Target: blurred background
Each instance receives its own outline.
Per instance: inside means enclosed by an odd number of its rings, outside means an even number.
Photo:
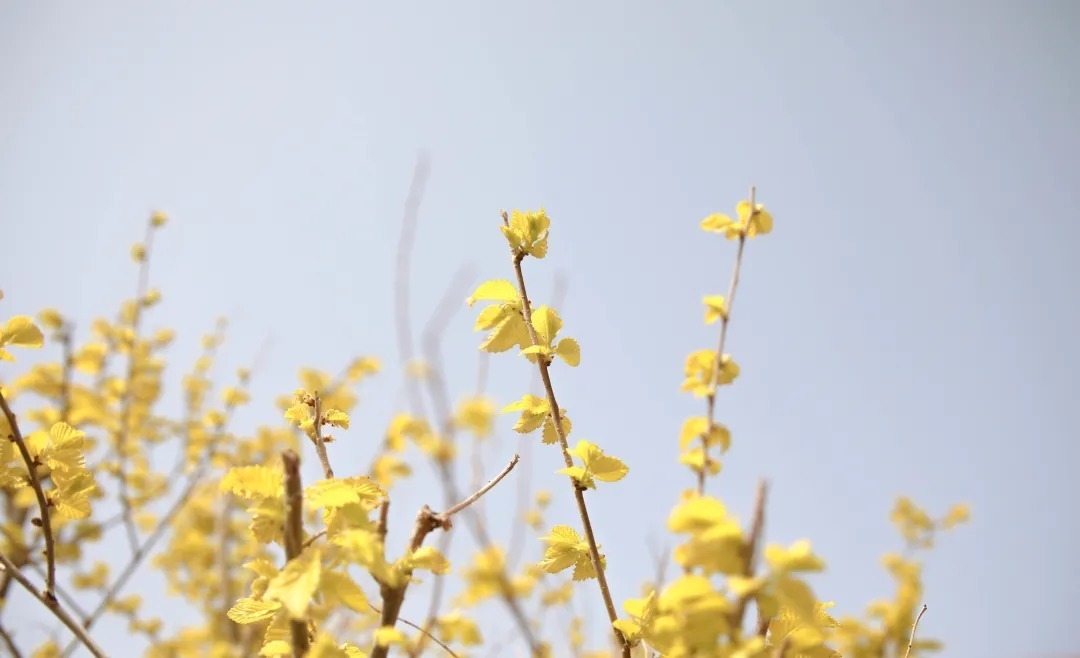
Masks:
[[[381,357],[385,371],[361,387],[362,406],[330,453],[340,475],[366,466],[392,415],[406,407],[394,322],[394,273],[405,200],[418,156],[430,162],[411,259],[409,306],[417,334],[449,289],[463,300],[441,332],[447,375],[456,396],[474,392],[481,338],[463,301],[476,282],[512,276],[498,217],[500,209],[545,207],[552,219],[549,257],[525,265],[534,301],[548,303],[564,279],[563,330],[582,344],[582,366],[553,371],[559,399],[574,419],[574,432],[629,463],[628,478],[588,496],[618,602],[638,594],[666,540],[666,515],[693,477],[677,462],[679,429],[704,403],[678,391],[686,353],[715,346],[716,326],[704,326],[701,296],[726,292],[735,245],[697,228],[707,213],[732,212],[751,184],[776,221],[773,234],[749,243],[727,345],[743,372],[718,398],[717,417],[733,430],[733,446],[710,489],[746,520],[758,477],[770,480],[767,541],[810,539],[829,569],[812,580],[818,595],[848,614],[893,591],[879,556],[902,546],[887,517],[897,495],[906,493],[936,516],[956,501],[971,504],[973,522],[944,537],[927,560],[925,634],[946,641],[944,656],[1000,658],[1060,654],[1080,648],[1072,604],[1080,592],[1076,404],[1078,387],[1076,217],[1080,196],[1080,5],[1069,1],[909,3],[555,2],[541,3],[216,3],[210,2],[0,3],[0,282],[3,317],[56,306],[83,328],[134,293],[136,270],[127,253],[153,209],[170,213],[152,256],[151,281],[164,295],[147,326],[176,328],[165,407],[180,407],[179,379],[219,314],[232,322],[218,371],[222,385],[267,346],[236,429],[280,421],[273,399],[296,388],[300,365],[336,372],[357,354]],[[573,501],[553,471],[563,466],[557,452],[513,431],[509,413],[484,456],[492,472],[533,441],[520,472],[554,493],[548,524],[575,522]],[[491,358],[488,390],[501,408],[530,389],[530,368],[506,353]],[[426,464],[394,499],[402,538],[418,505],[442,501]],[[516,503],[511,486],[485,502],[492,528],[509,528]],[[149,569],[129,586],[159,607],[171,605],[159,579]],[[4,613],[43,634],[56,624],[42,610],[27,606]],[[579,594],[597,638],[602,608],[593,586]],[[125,626],[103,622],[96,635],[105,647],[124,646]],[[472,543],[458,540],[452,559],[466,559]],[[21,364],[0,364],[0,378],[14,376]],[[500,629],[503,611],[493,607],[486,621]]]

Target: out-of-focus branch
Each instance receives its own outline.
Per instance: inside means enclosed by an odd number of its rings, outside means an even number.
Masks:
[[[10,428],[11,432],[9,439],[15,443],[22,458],[27,468],[29,482],[36,496],[40,511],[41,525],[45,542],[47,569],[46,586],[44,596],[55,603],[55,554],[54,537],[49,512],[49,504],[46,498],[37,473],[37,466],[30,454],[18,426],[16,418],[2,392],[0,392],[0,406]],[[11,577],[17,577],[13,571],[9,571]]]
[[[89,635],[86,629],[81,626],[59,603],[57,599],[47,590],[43,592],[38,590],[3,553],[0,553],[0,562],[7,573],[52,612],[96,658],[107,658],[107,654],[99,647]]]

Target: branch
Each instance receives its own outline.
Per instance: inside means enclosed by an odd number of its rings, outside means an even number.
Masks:
[[[33,489],[38,502],[41,518],[41,525],[45,542],[45,548],[47,567],[46,588],[44,592],[44,596],[55,603],[55,553],[54,538],[48,509],[49,505],[41,485],[34,460],[30,455],[24,440],[18,427],[16,418],[2,392],[0,392],[0,406],[5,416],[12,433],[7,437],[15,443],[26,465],[30,484]],[[11,572],[13,578],[15,573]]]
[[[590,556],[610,622],[614,624],[618,618],[606,576],[586,504],[584,498],[583,489],[571,480],[575,498],[589,548]],[[555,395],[546,358],[538,354],[536,362],[546,393],[554,428],[558,437],[565,464],[568,468],[573,467],[573,461],[569,451],[568,441],[561,420],[561,413]],[[523,252],[512,251],[513,255],[512,259],[522,303],[522,314],[533,346],[541,345],[531,321],[532,311],[525,284],[522,267],[522,262],[525,256]],[[620,647],[623,658],[631,658],[631,648],[625,636],[617,630],[611,629]],[[505,225],[509,225],[509,217],[504,210],[502,217]]]
[[[284,467],[286,515],[284,531],[284,542],[287,561],[293,560],[301,554],[303,537],[302,512],[303,495],[299,467],[299,457],[295,451],[287,450],[281,454]],[[306,620],[290,620],[289,624],[294,658],[302,658],[308,652],[310,645]]]
[[[917,627],[923,615],[927,610],[926,604],[924,604],[921,609],[913,625],[906,651],[905,650],[904,658],[908,658],[912,650],[916,633]]]
[[[721,316],[721,326],[716,355],[716,369],[722,368],[722,362],[731,312],[739,280],[745,245],[750,224],[757,211],[755,199],[756,189],[752,186],[749,193],[750,213],[747,223],[739,235],[737,253],[727,296],[724,300],[724,312]],[[712,428],[715,416],[715,406],[716,396],[715,381],[716,371],[712,375],[714,382],[711,391],[707,397],[707,418],[706,435],[702,435],[703,465],[697,476],[697,491],[699,495],[704,493],[706,474],[706,466],[708,462],[708,445],[705,438]]]
[[[501,481],[519,462],[519,456],[515,455],[505,468],[485,486],[467,498],[442,513],[435,513],[426,505],[422,507],[417,516],[413,533],[409,545],[409,552],[414,553],[421,547],[428,534],[436,529],[449,530],[452,526],[452,517],[472,504]],[[411,576],[411,569],[406,569],[404,583],[397,587],[392,587],[384,583],[380,583],[380,590],[383,600],[380,627],[393,627],[399,619],[400,611]],[[388,646],[376,644],[371,654],[371,658],[387,658]]]
[[[3,566],[5,572],[10,574],[13,579],[21,585],[52,612],[96,658],[107,658],[107,654],[92,640],[85,629],[63,609],[57,600],[48,590],[41,592],[34,586],[4,554],[0,552],[0,562]]]

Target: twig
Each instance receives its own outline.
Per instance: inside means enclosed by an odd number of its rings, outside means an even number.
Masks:
[[[324,475],[327,479],[334,479],[334,473],[329,461],[325,443],[322,434],[322,414],[323,412],[321,395],[316,391],[313,396],[314,415],[315,419],[313,428],[314,432],[314,444],[323,469]]]
[[[519,455],[515,454],[503,471],[490,481],[486,485],[466,499],[453,506],[442,515],[446,517],[446,523],[449,524],[449,517],[463,510],[475,502],[482,496],[489,491],[511,471],[516,466],[520,459]]]
[[[282,460],[284,468],[286,516],[284,531],[284,538],[286,558],[290,561],[298,557],[302,552],[303,531],[302,516],[303,495],[299,467],[299,456],[292,449],[282,453]],[[294,619],[289,621],[294,658],[302,658],[308,652],[310,645],[307,621]]]
[[[715,368],[711,375],[715,382],[716,370],[723,366],[723,357],[730,317],[737,289],[748,231],[754,216],[757,212],[755,199],[756,188],[751,186],[749,194],[750,214],[747,220],[747,224],[740,233],[738,241],[738,247],[727,296],[724,300],[724,311],[721,317],[721,325],[716,354]],[[716,389],[713,381],[711,391],[707,397],[707,419],[706,434],[702,435],[703,464],[697,475],[697,491],[699,495],[704,493],[706,476],[706,467],[708,460],[708,445],[706,437],[711,431],[715,416]]]
[[[469,506],[499,483],[519,462],[519,456],[515,455],[505,468],[483,488],[442,513],[435,513],[427,505],[423,506],[417,516],[413,533],[409,545],[410,554],[419,550],[428,534],[436,529],[449,530],[452,526],[452,517]],[[380,590],[383,602],[380,627],[393,627],[399,618],[400,611],[411,575],[411,570],[406,569],[404,582],[396,588],[380,581]],[[371,653],[371,658],[387,658],[389,648],[385,645],[376,645]]]
[[[327,529],[322,529],[324,530],[319,531],[313,535],[303,542],[302,548],[306,548],[313,544],[315,541],[327,534]]]
[[[427,630],[399,616],[398,621],[418,631],[443,649],[453,658],[461,658],[452,649]],[[371,609],[377,613],[382,614],[382,610],[369,602],[368,604]]]
[[[50,507],[41,485],[34,459],[30,455],[17,423],[16,418],[2,392],[0,392],[0,406],[11,430],[11,434],[8,438],[15,443],[26,465],[30,484],[33,489],[39,505],[43,533],[45,544],[47,567],[46,588],[44,594],[47,599],[55,602],[55,552],[54,539],[48,507]],[[11,576],[16,577],[15,573],[11,571]]]
[[[583,525],[591,559],[610,622],[614,624],[618,618],[604,569],[583,493],[583,489],[571,480],[580,518]],[[546,392],[552,420],[560,445],[565,464],[569,468],[573,468],[573,461],[569,451],[568,441],[561,420],[560,408],[555,395],[546,358],[541,355],[537,355],[536,363]],[[512,249],[512,259],[522,303],[522,314],[533,346],[541,345],[531,321],[531,304],[528,298],[521,264],[526,254]],[[622,633],[613,628],[612,631],[620,647],[623,658],[631,658],[631,649],[629,643]],[[509,217],[504,210],[502,217],[505,225],[509,226]]]
[[[925,603],[921,609],[913,624],[908,644],[903,658],[908,658],[912,650],[916,633],[917,627],[923,615],[927,610],[927,606]]]
[[[0,563],[8,574],[43,604],[52,611],[55,615],[96,658],[107,658],[107,654],[95,643],[82,626],[64,610],[55,597],[48,590],[41,592],[34,586],[4,554],[0,552]]]

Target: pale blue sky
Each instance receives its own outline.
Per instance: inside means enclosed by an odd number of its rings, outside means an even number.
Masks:
[[[154,256],[153,280],[165,296],[151,323],[181,332],[169,356],[176,375],[190,366],[201,335],[221,312],[234,320],[221,372],[248,363],[267,334],[273,343],[241,425],[278,421],[272,397],[293,390],[300,364],[336,370],[357,352],[395,361],[391,278],[401,211],[417,150],[427,149],[433,163],[414,256],[414,318],[422,325],[457,268],[471,264],[478,279],[510,276],[498,209],[546,206],[553,220],[549,259],[526,265],[536,300],[547,301],[556,272],[567,275],[566,330],[583,345],[580,369],[555,368],[556,388],[580,436],[627,460],[629,477],[589,496],[618,600],[632,596],[653,572],[647,538],[660,538],[667,513],[689,477],[676,461],[678,427],[703,404],[677,391],[686,352],[714,345],[716,328],[702,325],[701,295],[726,290],[733,245],[700,233],[697,222],[711,211],[731,211],[752,182],[777,221],[774,234],[750,244],[728,346],[744,369],[736,386],[722,392],[717,415],[733,429],[734,446],[714,489],[745,519],[758,476],[772,480],[768,540],[812,539],[830,568],[814,585],[844,613],[893,591],[878,559],[899,544],[887,518],[895,495],[907,492],[936,515],[957,500],[972,504],[974,522],[943,540],[926,565],[927,613],[920,632],[947,640],[947,657],[1021,658],[1080,648],[1073,603],[1080,590],[1076,422],[1069,411],[1079,395],[1076,300],[1080,146],[1080,5],[1072,2],[679,2],[415,3],[0,3],[0,196],[2,317],[56,305],[85,325],[132,293],[135,272],[126,254],[153,207],[172,215]],[[399,397],[401,372],[391,368],[369,385],[353,429],[331,451],[339,473],[364,465]],[[463,309],[446,332],[444,352],[456,392],[466,393],[476,377],[475,311]],[[555,451],[534,449],[529,467],[556,493],[550,523],[577,523]],[[501,404],[525,393],[529,376],[522,360],[503,354],[492,361],[492,386]],[[419,503],[441,501],[424,468],[394,502],[403,533]],[[488,462],[494,469],[520,447],[506,417]],[[488,502],[494,525],[511,512],[512,488]],[[122,648],[123,626],[101,625],[105,646]],[[592,586],[580,601],[602,615]],[[32,608],[10,612],[15,619],[44,619]],[[507,622],[492,609],[492,635]]]

